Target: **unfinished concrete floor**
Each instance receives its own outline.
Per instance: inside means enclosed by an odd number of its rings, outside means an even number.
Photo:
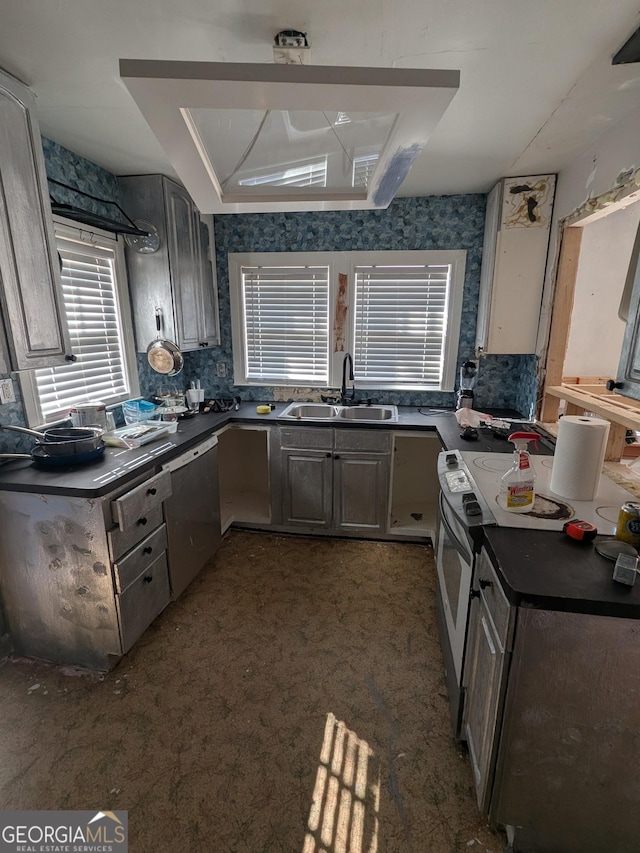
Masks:
[[[436,853],[502,851],[502,840],[487,828],[476,807],[469,759],[452,739],[435,612],[435,572],[431,547],[412,544],[365,542],[230,531],[220,549],[179,602],[170,605],[123,660],[107,675],[77,674],[72,670],[20,659],[0,666],[0,809],[128,809],[131,852],[190,851],[194,853],[320,853]]]

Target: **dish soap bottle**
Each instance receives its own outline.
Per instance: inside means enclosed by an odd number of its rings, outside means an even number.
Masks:
[[[528,442],[533,442],[535,448],[540,435],[533,432],[513,432],[507,439],[514,444],[513,465],[502,477],[500,486],[499,503],[501,507],[507,511],[521,513],[530,511],[533,506],[535,497],[535,475],[528,450]]]

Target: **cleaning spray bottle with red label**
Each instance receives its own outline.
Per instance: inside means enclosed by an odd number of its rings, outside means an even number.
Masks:
[[[500,506],[507,511],[521,513],[530,511],[533,507],[535,496],[535,475],[528,450],[528,445],[531,441],[536,448],[540,435],[533,432],[514,432],[507,439],[514,444],[513,465],[503,476],[501,480],[499,499]]]

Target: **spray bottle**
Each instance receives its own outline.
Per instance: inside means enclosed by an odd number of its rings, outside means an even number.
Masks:
[[[533,432],[513,432],[507,439],[514,444],[513,465],[502,477],[500,486],[499,503],[502,508],[511,512],[527,512],[532,509],[535,497],[535,475],[528,450],[528,443],[533,442],[535,448],[540,435]]]

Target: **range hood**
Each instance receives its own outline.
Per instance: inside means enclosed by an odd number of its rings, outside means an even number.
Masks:
[[[459,88],[458,70],[409,69],[241,63],[219,63],[120,59],[120,75],[201,213],[229,213],[387,208]]]

